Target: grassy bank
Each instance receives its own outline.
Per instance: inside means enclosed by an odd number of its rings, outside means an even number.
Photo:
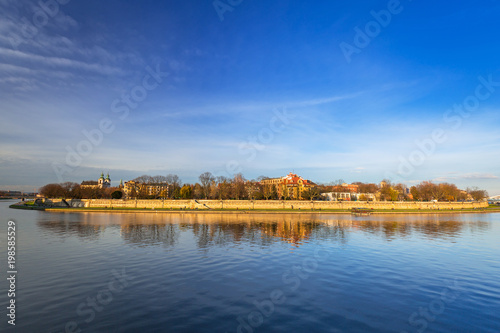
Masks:
[[[31,204],[14,204],[9,206],[9,208],[15,209],[28,210],[35,210],[44,211],[45,209],[44,207],[38,206]]]

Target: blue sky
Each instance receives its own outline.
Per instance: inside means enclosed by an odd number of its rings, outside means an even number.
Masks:
[[[500,112],[500,45],[498,41],[500,5],[497,1],[367,1],[340,2],[324,1],[218,1],[183,1],[90,1],[64,0],[26,1],[0,0],[0,188],[29,190],[51,182],[96,179],[102,171],[109,172],[114,183],[144,174],[178,174],[184,182],[193,182],[204,171],[227,176],[240,171],[250,180],[262,175],[280,176],[292,171],[317,182],[328,182],[336,180],[378,182],[386,177],[410,185],[425,180],[454,182],[461,187],[476,186],[500,195]]]

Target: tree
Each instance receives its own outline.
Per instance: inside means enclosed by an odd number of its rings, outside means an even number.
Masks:
[[[227,177],[221,176],[217,176],[219,177],[215,177],[215,181],[212,184],[211,188],[211,192],[212,198],[217,198],[220,200],[224,200],[229,198],[230,197],[230,193],[231,187],[230,181]]]
[[[479,188],[475,187],[471,188],[467,188],[467,193],[472,196],[472,198],[476,201],[481,201],[489,197],[488,192],[484,190],[480,190]]]
[[[264,195],[263,195],[262,191],[257,191],[252,194],[253,198],[253,199],[257,200],[261,200],[265,199]]]
[[[170,174],[166,176],[166,181],[169,185],[169,194],[170,198],[179,198],[180,196],[180,190],[182,183],[181,179],[176,175],[174,174]]]
[[[74,198],[79,195],[79,189],[80,185],[76,183],[72,182],[67,182],[60,184],[62,188],[63,188],[65,193],[64,196],[67,197]]]
[[[354,185],[358,185],[358,192],[361,193],[367,194],[368,193],[376,193],[379,189],[377,185],[372,183],[369,184],[360,182],[355,182]]]
[[[199,183],[196,183],[194,186],[192,193],[192,197],[195,199],[206,199],[205,190]]]
[[[277,199],[278,197],[278,193],[277,188],[275,184],[273,184],[271,188],[271,199]]]
[[[212,173],[208,172],[205,172],[199,176],[199,178],[201,185],[202,189],[202,193],[206,200],[208,198],[210,194],[210,187],[213,181],[214,183],[215,179],[215,178]]]
[[[263,185],[262,190],[263,197],[267,200],[271,199],[273,194],[273,185],[265,184],[267,185]]]
[[[135,186],[130,190],[130,193],[128,195],[129,198],[137,198],[137,190]]]
[[[245,191],[248,198],[249,199],[261,200],[263,199],[262,186],[259,182],[258,182],[254,180],[250,181],[245,182]]]
[[[232,197],[237,200],[244,199],[248,198],[247,197],[247,192],[246,194],[245,184],[246,180],[245,179],[241,173],[237,173],[234,177],[232,181]]]
[[[310,187],[302,191],[301,195],[302,199],[307,200],[312,200],[316,199],[319,195],[319,189],[315,187]]]
[[[39,189],[39,192],[44,196],[48,198],[61,198],[65,197],[66,193],[65,189],[59,184],[48,184]]]
[[[169,182],[167,182],[167,178],[166,176],[158,175],[152,177],[152,182],[155,184],[164,184]]]
[[[413,199],[413,200],[417,201],[420,200],[420,192],[418,188],[416,187],[418,186],[412,186],[410,189],[410,194],[412,195]]]
[[[391,188],[390,189],[390,201],[398,201],[400,193],[398,191]]]
[[[189,185],[184,185],[180,190],[180,197],[184,199],[191,199],[192,197],[192,187]]]
[[[460,195],[460,191],[455,184],[443,183],[439,184],[440,190],[441,188],[441,193],[442,197],[440,199],[447,201],[456,201]]]
[[[121,199],[123,196],[123,192],[119,190],[117,190],[111,193],[111,197],[114,199]]]
[[[105,198],[106,197],[104,188],[94,187],[92,188],[88,188],[82,189],[82,194],[84,198],[99,199]]]
[[[387,185],[382,187],[380,190],[380,197],[382,201],[397,201],[399,197],[399,192],[393,188],[389,181],[388,183],[387,181]]]
[[[345,190],[343,186],[341,185],[345,183],[346,182],[342,179],[338,179],[330,183],[332,186],[332,192],[345,192]]]
[[[434,184],[430,181],[424,181],[417,185],[418,191],[419,189],[420,199],[423,201],[430,201],[435,199],[437,200],[434,196],[437,194],[434,188],[436,185]]]
[[[393,187],[393,191],[394,190],[398,192],[397,199],[395,200],[402,201],[403,201],[407,199],[406,186],[403,184],[399,183]]]
[[[142,175],[132,180],[143,184],[149,184],[153,183],[153,177],[152,177],[148,175]]]

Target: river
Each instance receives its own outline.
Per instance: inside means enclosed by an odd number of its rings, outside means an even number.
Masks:
[[[328,214],[158,214],[55,213],[8,209],[9,202],[0,202],[0,265],[2,278],[0,282],[1,332],[342,332],[500,332],[500,214],[390,215],[357,216]],[[9,220],[16,223],[16,236],[15,327],[8,323],[8,290],[11,286],[7,280],[7,233]]]

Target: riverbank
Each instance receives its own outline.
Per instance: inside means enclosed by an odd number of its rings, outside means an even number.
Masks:
[[[21,202],[9,206],[9,208],[13,209],[26,210],[36,210],[43,211],[47,208],[46,207],[34,205],[32,204],[28,204]]]
[[[43,210],[57,212],[95,212],[118,213],[186,213],[221,213],[238,214],[261,213],[276,214],[289,213],[293,214],[308,213],[320,214],[324,213],[335,214],[344,214],[354,212],[369,214],[395,214],[456,213],[500,212],[500,206],[489,206],[487,202],[359,202],[305,201],[261,200],[142,200],[85,199],[41,199],[34,201],[25,201],[12,205],[11,208],[33,210]]]

